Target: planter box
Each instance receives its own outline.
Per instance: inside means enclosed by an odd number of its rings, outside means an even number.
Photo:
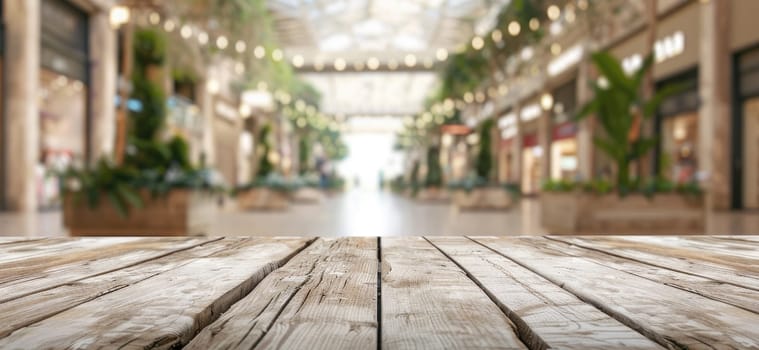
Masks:
[[[293,203],[306,204],[316,204],[320,203],[324,200],[325,194],[320,190],[316,188],[308,187],[300,188],[291,195]]]
[[[240,192],[236,195],[238,208],[242,210],[285,210],[289,207],[290,201],[288,193],[280,191],[276,191],[271,189],[261,187],[263,188],[255,188]]]
[[[688,196],[680,194],[657,194],[651,199],[637,193],[621,198],[616,194],[599,195],[583,193],[555,193],[545,192],[540,196],[541,212],[541,224],[551,234],[702,234],[705,229],[705,219],[706,215],[703,196]]]
[[[458,209],[463,211],[472,210],[505,210],[510,208],[514,202],[511,194],[503,188],[493,187],[484,187],[482,188],[475,188],[470,191],[460,190],[456,191],[454,195],[454,202]]]
[[[450,202],[451,198],[450,192],[446,190],[438,188],[424,188],[420,189],[415,198],[416,200],[424,202],[442,203],[446,204]]]
[[[166,195],[154,197],[146,191],[140,193],[144,206],[140,208],[130,207],[127,217],[121,216],[111,204],[107,198],[101,197],[99,206],[95,208],[90,208],[85,200],[76,201],[73,195],[69,194],[64,196],[63,205],[63,215],[64,225],[72,236],[182,236],[207,234],[211,223],[215,216],[216,210],[215,196],[208,193],[189,190],[172,190]]]

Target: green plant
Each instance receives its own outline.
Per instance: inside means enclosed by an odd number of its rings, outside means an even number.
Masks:
[[[274,170],[274,166],[269,159],[269,154],[271,151],[271,142],[270,138],[271,130],[271,125],[267,124],[264,124],[261,129],[259,135],[258,144],[259,142],[259,161],[258,168],[256,174],[256,178],[265,178],[271,174]]]
[[[478,177],[488,180],[491,174],[493,161],[491,135],[494,124],[493,118],[484,121],[480,127],[479,142],[479,152],[476,161],[476,172]]]
[[[410,176],[410,179],[409,183],[411,187],[412,193],[412,197],[416,196],[420,188],[419,181],[419,176],[420,164],[419,160],[415,160],[413,164]]]
[[[310,168],[311,149],[310,145],[310,141],[307,135],[303,135],[299,140],[298,147],[299,151],[298,155],[299,161],[299,167],[298,171],[301,176],[309,172]]]
[[[594,114],[604,132],[605,137],[594,137],[594,144],[616,162],[616,187],[620,195],[624,195],[632,189],[630,174],[630,163],[643,157],[656,145],[656,139],[644,136],[641,127],[645,119],[650,119],[656,112],[659,106],[664,99],[677,91],[677,87],[672,86],[659,90],[650,98],[646,98],[642,90],[644,77],[652,65],[654,56],[650,55],[645,59],[641,68],[631,76],[626,75],[619,61],[612,54],[605,52],[599,52],[592,55],[592,60],[604,79],[594,84],[594,97],[584,106],[580,110],[575,119],[579,120]]]
[[[443,183],[442,168],[440,162],[440,149],[436,146],[432,146],[428,148],[427,157],[427,172],[425,180],[425,187],[441,187]]]

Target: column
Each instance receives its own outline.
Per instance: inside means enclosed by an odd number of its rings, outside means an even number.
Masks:
[[[551,111],[545,109],[541,104],[541,111],[542,113],[538,121],[538,140],[542,153],[540,160],[541,175],[540,182],[537,188],[541,188],[542,184],[550,180],[551,178],[550,173],[551,159],[551,140],[552,136],[551,127]],[[541,100],[543,95],[547,93],[550,94],[550,91],[543,91],[540,96]]]
[[[214,80],[213,71],[209,69],[206,73],[205,79],[196,93],[200,95],[198,99],[200,107],[200,114],[203,121],[202,142],[201,153],[207,167],[213,167],[215,159],[214,144],[214,127],[213,123],[214,113],[213,107],[214,97],[214,90],[218,90],[218,81]]]
[[[6,163],[6,204],[9,209],[28,212],[37,211],[36,184],[36,168],[39,156],[39,111],[38,100],[39,78],[40,26],[40,0],[27,0],[25,1],[3,1],[6,30],[6,47],[4,60],[6,76],[4,89],[5,95],[6,141],[5,145]]]
[[[592,123],[591,118],[586,118],[578,123],[577,140],[578,171],[579,177],[582,181],[589,181],[593,176],[593,144],[592,140],[593,136]],[[592,98],[592,91],[589,86],[589,60],[585,59],[579,63],[578,69],[578,73],[576,81],[576,97],[578,110]]]
[[[90,16],[90,41],[91,75],[90,87],[92,124],[91,135],[91,162],[103,156],[109,157],[113,155],[115,136],[115,106],[114,102],[116,94],[117,78],[117,43],[116,32],[110,27],[109,14],[105,8]]]
[[[516,183],[521,189],[522,175],[522,169],[523,137],[523,130],[520,115],[520,105],[516,103],[512,110],[516,117],[516,123],[517,131],[510,146],[512,149],[512,158],[513,156],[510,172],[511,172],[510,181]]]
[[[699,131],[698,140],[699,170],[708,176],[708,180],[702,183],[707,189],[707,209],[729,209],[731,205],[731,180],[732,158],[730,146],[732,124],[731,119],[731,69],[730,42],[726,38],[730,38],[730,1],[712,1],[702,4],[700,59],[699,86],[702,103],[699,112]]]

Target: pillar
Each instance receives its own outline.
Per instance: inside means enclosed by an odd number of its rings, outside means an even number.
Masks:
[[[213,72],[210,70],[206,72],[205,79],[196,93],[200,95],[198,99],[200,107],[200,114],[203,122],[201,154],[206,166],[212,167],[215,163],[214,130],[214,112],[213,108],[214,96],[208,84],[219,84],[215,81],[212,83],[213,76]]]
[[[700,64],[699,81],[701,104],[699,112],[699,142],[698,146],[699,162],[699,171],[707,175],[707,180],[702,183],[707,189],[707,207],[711,209],[729,209],[731,205],[731,150],[730,145],[732,124],[731,119],[731,69],[730,42],[726,38],[730,37],[730,1],[721,1],[713,0],[702,4],[701,17],[702,27],[700,50]]]
[[[542,150],[542,154],[540,160],[540,183],[537,188],[541,188],[542,184],[550,180],[551,178],[550,168],[551,164],[551,153],[550,151],[552,134],[551,131],[551,111],[545,109],[541,104],[541,115],[538,121],[538,141]],[[539,99],[546,93],[552,93],[549,91],[543,91],[540,95]]]
[[[90,87],[92,119],[91,140],[91,151],[92,161],[104,156],[109,157],[113,155],[115,139],[115,106],[114,101],[117,91],[117,40],[116,33],[110,26],[108,10],[102,9],[90,16],[90,41],[91,75]]]
[[[515,183],[521,187],[522,177],[522,170],[523,138],[523,130],[520,115],[520,108],[518,104],[516,104],[513,109],[513,113],[515,114],[517,131],[511,144],[512,158],[513,156],[510,172],[511,172],[510,181]]]
[[[5,95],[5,126],[6,184],[6,207],[12,210],[32,212],[37,210],[36,183],[36,168],[39,156],[39,108],[38,104],[40,35],[40,0],[27,0],[25,1],[3,1],[6,31],[5,54],[4,60],[6,76],[4,89]]]
[[[577,140],[578,174],[581,181],[585,181],[590,180],[593,176],[593,137],[592,122],[591,118],[586,118],[578,123]],[[576,98],[578,109],[585,105],[592,97],[593,92],[590,88],[589,81],[589,67],[590,63],[588,59],[583,59],[579,64],[578,69],[578,73],[576,81]]]

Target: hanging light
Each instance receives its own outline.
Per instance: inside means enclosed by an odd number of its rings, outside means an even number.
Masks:
[[[303,66],[304,64],[304,60],[303,56],[299,55],[295,55],[292,59],[292,62],[295,67],[299,68]]]
[[[180,35],[185,39],[189,39],[192,35],[192,29],[188,24],[187,26],[186,24],[182,26],[180,30]]]
[[[476,50],[481,50],[484,46],[484,40],[480,37],[479,36],[475,36],[472,40],[471,43],[472,47]]]
[[[246,49],[246,44],[244,41],[240,40],[237,40],[235,44],[235,50],[239,53],[243,53]]]
[[[150,24],[155,25],[159,24],[160,22],[161,17],[159,16],[161,15],[156,12],[151,12],[148,17]]]
[[[378,69],[380,64],[379,60],[375,57],[371,57],[367,60],[367,64],[368,69],[373,70],[374,70]]]
[[[532,31],[535,31],[539,29],[540,27],[540,21],[536,18],[532,18],[529,22],[529,26]]]
[[[266,52],[265,48],[259,45],[260,46],[256,46],[254,50],[254,56],[259,59],[263,58],[266,54]]]
[[[495,42],[497,43],[501,41],[502,39],[502,34],[501,30],[497,29],[495,29],[491,34],[491,39]]]
[[[342,71],[346,68],[347,64],[345,60],[341,58],[337,58],[334,62],[334,68],[338,71]]]
[[[560,9],[557,5],[552,5],[548,7],[547,11],[547,15],[549,19],[554,21],[558,19],[559,18],[561,14],[561,10]]]
[[[164,26],[163,26],[165,31],[170,33],[171,32],[174,30],[176,25],[175,26],[175,22],[169,19],[164,22]]]
[[[519,35],[519,34],[521,31],[521,26],[518,21],[513,21],[509,23],[508,28],[507,28],[510,35],[515,36]]]
[[[278,49],[276,49],[272,51],[272,58],[276,61],[281,61],[283,58],[283,54],[282,50]]]
[[[228,39],[224,36],[222,35],[217,38],[216,43],[217,47],[221,50],[224,50],[228,45]]]
[[[560,54],[562,50],[561,45],[557,43],[553,43],[550,47],[550,50],[553,55],[558,55]]]
[[[445,61],[447,59],[448,55],[448,51],[444,48],[439,48],[436,53],[436,58],[441,61]]]
[[[413,67],[415,66],[417,61],[416,56],[412,54],[408,54],[404,59],[404,63],[409,67]]]
[[[541,96],[541,101],[540,99],[541,107],[546,111],[550,111],[553,106],[554,101],[553,97],[550,93],[546,93]]]
[[[116,6],[111,9],[109,15],[110,23],[113,28],[117,28],[126,23],[129,22],[131,16],[130,9],[126,6]]]
[[[209,38],[207,33],[202,31],[199,33],[198,34],[198,42],[200,45],[204,45],[207,44]]]

